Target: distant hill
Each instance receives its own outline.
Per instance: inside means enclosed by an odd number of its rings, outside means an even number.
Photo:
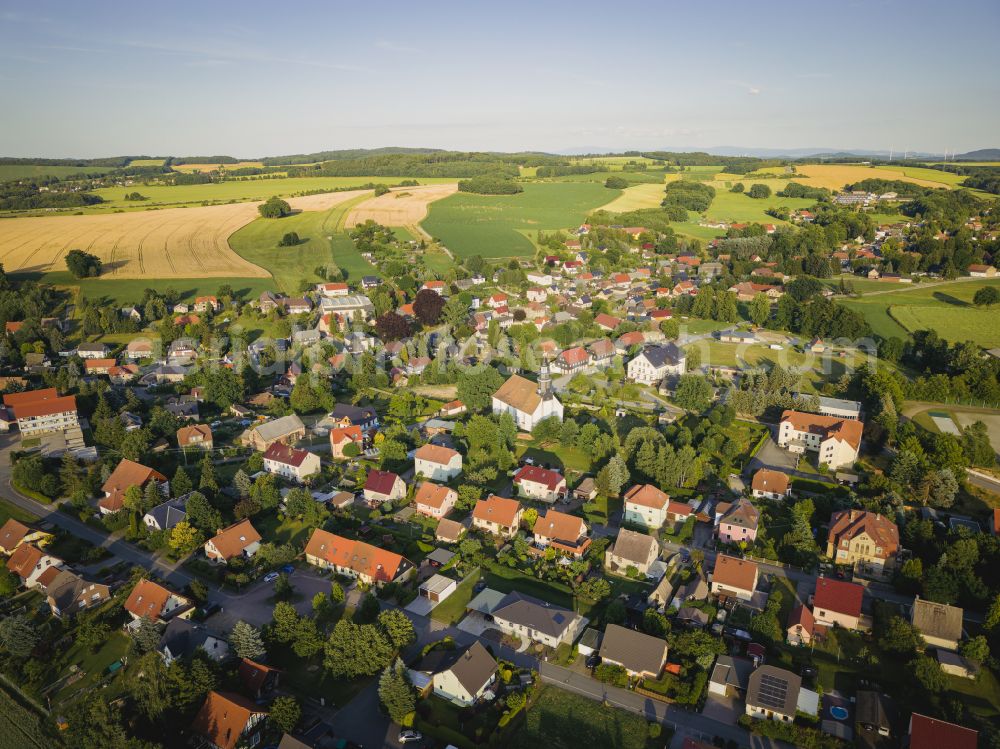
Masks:
[[[1000,148],[986,148],[972,151],[954,156],[955,160],[982,161],[1000,161]]]

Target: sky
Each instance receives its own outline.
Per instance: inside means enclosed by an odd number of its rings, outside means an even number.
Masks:
[[[281,2],[173,0],[169,3],[0,1],[0,155],[57,157],[227,155],[246,158],[344,148],[403,146],[474,150],[574,152],[706,147],[859,149],[940,152],[1000,147],[1000,69],[994,48],[1000,35],[999,0],[795,2],[630,2],[476,1]]]

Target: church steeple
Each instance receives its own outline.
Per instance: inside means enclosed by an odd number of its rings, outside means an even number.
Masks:
[[[551,380],[548,362],[547,358],[544,357],[539,370],[538,385],[537,393],[541,396],[543,400],[549,400],[552,396]]]

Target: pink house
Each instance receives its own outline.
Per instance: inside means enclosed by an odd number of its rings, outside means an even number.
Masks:
[[[727,507],[719,506],[716,510],[716,515],[718,527],[717,532],[719,539],[724,543],[753,543],[756,537],[759,519],[759,511],[748,500],[741,498]]]

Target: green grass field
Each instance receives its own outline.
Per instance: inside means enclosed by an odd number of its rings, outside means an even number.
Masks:
[[[314,191],[329,191],[359,186],[369,183],[394,185],[407,178],[403,177],[314,177],[234,180],[217,183],[190,185],[134,185],[127,188],[104,188],[94,191],[107,202],[85,212],[104,212],[125,209],[141,210],[152,207],[175,206],[208,203],[221,203],[262,200],[275,195],[286,197],[299,193]],[[138,192],[149,199],[138,203],[124,201],[124,195],[134,191]],[[434,178],[422,178],[417,181],[421,184],[454,183],[454,179]]]
[[[577,749],[583,742],[595,747],[605,747],[617,749],[644,749],[647,745],[647,724],[642,717],[582,696],[546,685],[528,709],[524,726],[512,736],[509,745],[514,749],[543,746],[553,749]]]
[[[632,184],[663,184],[666,176],[662,171],[642,171],[634,172],[612,171],[602,171],[588,174],[573,174],[547,178],[542,178],[541,181],[548,182],[593,182],[603,184],[610,177],[622,178]]]
[[[900,286],[899,290],[847,299],[839,299],[838,303],[863,315],[875,333],[884,337],[894,336],[904,338],[912,331],[922,329],[933,329],[944,339],[955,342],[970,340],[989,349],[1000,345],[1000,334],[993,323],[997,311],[974,307],[971,302],[976,290],[985,286],[1000,286],[1000,279],[978,279],[943,283]]]
[[[221,285],[228,284],[237,292],[249,299],[258,296],[262,291],[275,289],[275,281],[266,278],[224,277],[217,278],[129,279],[120,280],[76,279],[65,271],[42,274],[25,274],[42,282],[81,293],[87,299],[106,298],[113,304],[137,303],[141,300],[144,290],[148,288],[163,292],[171,288],[179,293],[181,300],[192,302],[196,296],[216,294]]]
[[[0,182],[11,181],[42,176],[68,177],[83,174],[103,174],[111,170],[109,167],[48,166],[13,164],[1,164],[0,169]]]
[[[716,179],[708,183],[716,189],[716,195],[705,215],[709,220],[746,223],[750,222],[783,224],[766,213],[767,209],[783,206],[793,210],[808,208],[816,202],[810,199],[777,197],[776,193],[784,188],[790,180],[786,178],[761,180],[757,179],[749,180],[741,179],[739,175],[720,175]],[[747,194],[753,184],[762,184],[771,188],[772,193],[770,197],[761,199],[750,198]],[[729,188],[738,182],[742,182],[747,190],[743,193],[732,193]]]
[[[908,177],[936,182],[953,187],[958,185],[967,177],[964,175],[960,175],[929,168],[925,167],[907,166],[894,166],[886,165],[874,167],[880,170],[889,170],[903,173]]]
[[[34,516],[18,507],[4,500],[0,499],[0,525],[3,525],[7,520],[11,518],[24,523],[32,523],[37,520]]]
[[[314,283],[321,280],[314,272],[315,268],[334,262],[354,281],[362,275],[376,273],[373,266],[362,258],[343,229],[344,221],[351,208],[371,197],[367,194],[335,206],[327,211],[304,211],[278,220],[258,219],[235,232],[229,239],[231,247],[244,258],[268,270],[274,277],[277,287],[287,293],[297,293],[303,281]],[[296,232],[302,243],[292,247],[279,247],[278,243],[287,232]]]
[[[492,196],[458,193],[431,204],[429,214],[422,227],[433,236],[438,237],[459,258],[479,254],[486,258],[529,256],[534,252],[533,243],[519,231],[569,229],[580,225],[591,211],[617,197],[621,191],[609,190],[599,183],[541,183],[524,185],[524,193],[510,196]]]

